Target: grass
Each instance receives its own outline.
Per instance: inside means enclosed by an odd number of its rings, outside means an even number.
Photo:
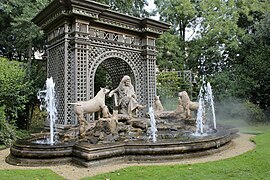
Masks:
[[[259,125],[255,126],[251,126],[241,127],[240,126],[239,131],[246,134],[260,134],[270,132],[270,126],[262,125]]]
[[[258,124],[256,125],[252,125],[248,124],[245,120],[241,119],[227,119],[225,120],[219,119],[219,122],[217,122],[221,125],[227,125],[232,126],[238,128],[241,133],[249,134],[253,134],[255,135],[264,133],[269,132],[270,132],[270,128],[269,124],[267,125]]]
[[[100,179],[108,179],[112,180],[117,179],[117,180],[126,179],[130,180],[147,179],[184,179],[201,180],[208,179],[206,180],[217,179],[225,180],[232,179],[238,180],[241,179],[245,180],[248,179],[270,179],[270,126],[260,126],[256,127],[249,127],[249,131],[259,131],[265,134],[258,135],[252,139],[256,144],[256,149],[236,157],[224,160],[212,162],[198,164],[182,165],[160,166],[137,166],[125,168],[114,172],[103,174],[96,176],[92,177],[84,178],[85,180]]]
[[[65,179],[55,173],[51,170],[47,169],[40,169],[36,170],[0,170],[0,179],[3,180],[39,180],[60,180]]]
[[[227,125],[232,126],[237,128],[248,127],[250,126],[245,120],[241,119],[232,119],[234,118],[228,119],[222,119],[217,117],[218,121],[217,120],[218,124],[223,125]]]

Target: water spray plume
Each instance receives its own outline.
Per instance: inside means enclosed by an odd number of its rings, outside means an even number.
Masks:
[[[46,80],[46,90],[39,91],[38,94],[38,98],[41,102],[40,110],[41,108],[41,110],[45,108],[48,113],[48,117],[50,124],[50,135],[48,143],[50,144],[54,144],[55,143],[54,136],[54,127],[57,116],[56,104],[55,99],[55,89],[54,91],[55,83],[53,82],[53,78],[51,77]]]
[[[217,129],[216,124],[216,120],[214,104],[213,97],[212,89],[210,83],[206,83],[203,77],[203,82],[199,92],[199,97],[198,95],[199,101],[199,105],[197,113],[197,118],[196,131],[195,135],[201,135],[205,133],[207,133],[207,129],[206,123],[210,124],[209,123],[210,119],[212,119],[213,125],[213,129],[215,130]],[[211,113],[212,117],[208,117]]]
[[[151,123],[151,133],[152,141],[155,143],[157,140],[157,134],[156,121],[154,116],[154,112],[153,107],[149,107],[150,125]]]

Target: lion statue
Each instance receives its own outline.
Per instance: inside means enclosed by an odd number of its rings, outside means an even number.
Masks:
[[[162,104],[159,98],[159,96],[155,96],[154,106],[155,114],[160,114],[164,109]]]
[[[183,91],[178,93],[178,102],[182,102],[178,105],[183,107],[179,107],[176,109],[184,111],[184,114],[186,119],[190,119],[192,118],[191,113],[191,111],[197,112],[199,105],[199,103],[197,102],[192,102],[189,97],[187,92],[185,91]]]

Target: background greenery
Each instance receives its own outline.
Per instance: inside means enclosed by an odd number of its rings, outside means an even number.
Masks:
[[[205,76],[207,81],[211,82],[214,92],[217,114],[221,124],[239,126],[241,131],[251,133],[261,133],[269,130],[269,126],[265,126],[270,120],[270,60],[270,2],[258,0],[229,0],[225,1],[215,0],[154,0],[157,7],[152,13],[144,10],[147,0],[97,0],[98,2],[110,5],[111,9],[139,17],[145,17],[159,13],[161,20],[171,24],[171,29],[160,37],[156,43],[158,48],[157,65],[160,72],[157,77],[157,91],[161,98],[161,102],[173,104],[178,91],[185,90],[192,93],[195,101],[201,77]],[[38,102],[36,98],[36,92],[43,87],[46,77],[46,67],[34,58],[34,51],[43,51],[46,44],[45,37],[38,27],[31,22],[32,18],[52,0],[2,0],[0,6],[0,143],[8,146],[18,138],[27,136],[30,131],[40,130],[43,126],[45,115],[38,110]],[[103,179],[107,177],[111,179],[145,179],[149,178],[164,179],[225,179],[247,179],[267,179],[269,175],[270,159],[269,140],[270,136],[269,132],[253,138],[257,145],[256,149],[238,157],[216,162],[191,165],[167,166],[133,167],[96,177],[92,179]],[[48,170],[0,170],[1,179],[60,179],[62,178]],[[175,71],[191,70],[198,78],[198,82],[191,85],[175,74]],[[246,125],[258,123],[262,125],[255,128]],[[172,110],[175,106],[169,106],[165,108]],[[192,36],[186,32],[192,30]]]

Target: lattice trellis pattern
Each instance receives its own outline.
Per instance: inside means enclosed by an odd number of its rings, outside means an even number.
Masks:
[[[47,35],[48,50],[47,48],[48,60],[47,66],[48,72],[48,77],[52,76],[56,85],[56,90],[58,114],[58,119],[56,123],[60,126],[73,125],[77,123],[73,110],[73,105],[68,104],[78,101],[88,100],[94,96],[94,80],[96,71],[101,64],[109,73],[108,77],[112,80],[114,85],[118,85],[121,78],[125,75],[129,75],[135,88],[139,103],[146,105],[152,105],[155,92],[155,54],[156,52],[155,41],[158,35],[162,34],[171,25],[146,18],[138,18],[122,14],[109,10],[108,6],[92,1],[82,0],[84,1],[62,1],[60,2],[55,0],[34,18],[32,21],[42,28]],[[144,112],[139,115],[146,114]]]
[[[74,109],[74,106],[67,103],[71,103],[76,101],[75,98],[76,96],[75,91],[76,93],[75,86],[76,88],[75,82],[75,78],[74,80],[75,74],[75,64],[74,57],[75,55],[74,48],[68,41],[67,50],[67,64],[66,83],[66,123],[64,124],[69,125],[76,124],[75,114],[73,113]]]
[[[63,43],[56,45],[52,48],[48,50],[48,55],[49,53],[48,60],[48,65],[47,69],[48,73],[48,77],[53,77],[53,78],[55,85],[55,94],[57,101],[57,105],[56,103],[57,109],[57,117],[56,124],[65,124],[65,75],[65,61],[64,63],[65,57],[65,45],[66,44]]]
[[[121,59],[115,58],[109,58],[105,60],[101,64],[108,73],[112,82],[113,88],[116,88],[118,84],[121,80],[121,76],[122,77],[125,75],[129,75],[131,78],[133,83],[135,81],[134,79],[134,75],[131,68],[130,67],[126,62]]]
[[[49,72],[57,77],[55,81],[58,85],[57,91],[64,92],[57,95],[59,97],[58,104],[58,124],[65,125],[71,125],[77,123],[76,117],[73,111],[73,105],[69,105],[70,102],[82,101],[90,99],[94,97],[94,79],[96,71],[101,64],[105,68],[109,75],[113,85],[116,87],[124,75],[129,75],[132,79],[133,84],[138,98],[138,102],[145,105],[152,106],[154,101],[155,91],[155,56],[143,56],[141,51],[129,47],[125,48],[120,48],[110,43],[107,43],[100,45],[97,40],[91,41],[91,38],[88,42],[71,44],[72,43],[66,42],[68,47],[64,50],[64,44],[56,46],[50,51],[50,56],[52,57],[54,64],[49,66]],[[64,61],[64,51],[67,52],[66,65]],[[139,112],[138,116],[142,116],[146,113],[145,112]],[[66,67],[66,73],[64,72]],[[66,87],[66,90],[62,87]]]
[[[118,85],[121,79],[124,75],[129,75],[134,78],[133,84],[135,84],[135,87],[136,91],[142,91],[140,90],[143,86],[143,84],[139,84],[144,81],[140,79],[142,79],[142,74],[139,73],[139,71],[142,72],[144,68],[142,63],[140,63],[140,53],[138,52],[115,50],[112,48],[101,48],[94,46],[93,45],[91,49],[92,51],[91,55],[96,55],[100,53],[95,53],[95,51],[97,52],[101,52],[103,51],[100,56],[92,57],[91,58],[95,60],[91,62],[89,60],[89,78],[90,76],[89,81],[90,81],[89,85],[89,89],[93,89],[94,87],[94,78],[93,78],[98,67],[101,63],[107,59],[110,59],[111,62],[109,64],[115,67],[117,69],[109,71],[111,72],[110,76],[113,76],[115,79],[114,85]],[[142,98],[140,98],[142,94],[138,94],[139,102],[143,102]],[[129,68],[125,66],[125,63],[130,67],[130,69]],[[124,65],[121,61],[125,61]],[[129,70],[131,69],[133,74],[129,74],[132,72]]]
[[[143,54],[148,47],[147,45],[145,50],[141,46],[137,46],[143,41],[139,40],[136,44],[136,37],[129,39],[129,36],[123,36],[124,39],[119,38],[119,34],[113,33],[108,33],[104,31],[96,31],[94,36],[81,35],[78,33],[73,35],[78,39],[84,40],[82,41],[74,43],[70,43],[70,41],[65,41],[66,45],[62,44],[57,46],[54,46],[50,52],[50,56],[55,64],[50,63],[49,72],[56,77],[57,91],[65,93],[58,93],[58,124],[63,125],[71,125],[77,123],[76,117],[73,111],[73,105],[67,103],[88,100],[94,97],[94,79],[97,69],[101,65],[105,68],[115,88],[119,83],[124,75],[129,75],[131,78],[136,91],[139,103],[149,106],[153,106],[154,101],[154,97],[156,93],[155,84],[155,55]],[[67,33],[72,36],[71,26],[69,24]],[[145,115],[146,109],[144,112],[140,111],[138,115],[142,117]],[[119,40],[123,41],[122,47],[119,47]],[[64,56],[66,53],[66,63]],[[90,31],[89,33],[94,33]],[[88,120],[90,120],[88,115]]]
[[[87,100],[87,79],[88,81],[87,72],[88,63],[87,54],[87,45],[85,44],[77,44],[76,47],[76,51],[75,51],[77,58],[76,64],[77,68],[76,78],[77,96],[77,101],[83,101]]]
[[[156,59],[155,61],[155,56],[148,55],[147,62],[147,75],[148,89],[147,87],[148,93],[147,97],[148,101],[148,106],[151,107],[149,106],[153,107],[154,102],[154,98],[156,94],[156,88],[155,88],[156,86],[155,81],[156,83],[155,74],[155,65]]]

